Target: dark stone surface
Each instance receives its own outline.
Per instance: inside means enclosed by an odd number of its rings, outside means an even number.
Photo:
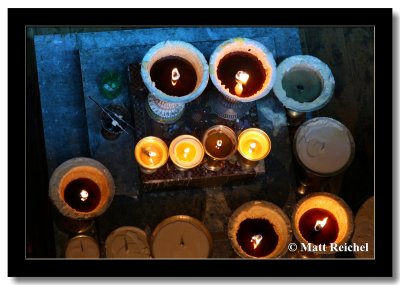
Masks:
[[[239,36],[262,40],[278,60],[301,52],[298,29],[292,28],[180,28],[150,29],[80,34],[39,36],[35,37],[37,59],[44,56],[45,60],[38,60],[38,67],[49,174],[59,164],[71,156],[90,155],[105,164],[113,174],[121,173],[115,177],[118,191],[109,209],[96,220],[95,231],[99,242],[102,246],[108,234],[118,226],[131,225],[144,229],[149,236],[157,224],[167,217],[178,214],[190,215],[202,221],[210,231],[214,239],[213,258],[237,258],[231,247],[226,233],[226,229],[230,216],[235,209],[244,203],[253,200],[268,200],[288,211],[295,201],[294,186],[295,181],[292,167],[292,158],[285,111],[282,105],[271,93],[257,102],[258,115],[260,127],[270,135],[272,146],[271,153],[265,160],[265,174],[256,177],[250,181],[242,181],[222,186],[185,189],[171,192],[153,193],[138,193],[137,188],[139,181],[135,175],[137,168],[133,155],[134,140],[132,135],[122,134],[116,141],[99,144],[103,139],[100,134],[100,122],[97,118],[100,114],[99,108],[86,97],[90,95],[103,105],[109,102],[130,104],[126,84],[120,96],[111,101],[100,96],[98,85],[98,78],[102,71],[112,68],[127,73],[127,65],[133,62],[139,62],[149,48],[160,41],[177,39],[191,42],[202,51],[207,58],[220,41]],[[58,257],[62,257],[67,235],[58,229],[56,236]],[[129,179],[135,189],[120,188],[122,179]],[[115,157],[125,156],[122,161]],[[131,146],[121,148],[121,144]],[[104,149],[99,149],[99,145],[103,145]],[[58,92],[53,92],[56,86]]]

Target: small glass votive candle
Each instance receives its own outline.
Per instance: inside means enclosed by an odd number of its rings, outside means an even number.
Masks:
[[[100,90],[103,96],[109,99],[113,99],[119,96],[121,92],[122,86],[122,76],[120,72],[115,70],[109,70],[102,73],[101,77],[101,81]]]
[[[101,133],[104,138],[108,140],[113,140],[117,139],[124,130],[122,128],[126,129],[129,126],[124,122],[129,122],[131,118],[129,111],[122,105],[118,104],[111,104],[105,107],[105,108],[109,115],[108,116],[106,112],[102,111],[100,117],[102,128]],[[116,120],[115,116],[123,120]]]
[[[301,245],[302,251],[311,252],[319,254],[334,254],[337,247],[347,242],[352,234],[354,225],[352,212],[349,206],[339,197],[333,194],[325,192],[316,192],[301,199],[294,208],[292,216],[292,226],[294,235]],[[305,251],[303,247],[307,247]]]
[[[165,165],[168,159],[169,155],[168,151],[168,147],[163,140],[157,137],[152,136],[148,136],[141,139],[135,146],[134,153],[136,160],[140,166],[140,168],[143,173],[150,174],[156,172],[160,168]]]
[[[183,171],[193,168],[199,165],[202,161],[204,157],[204,149],[202,144],[196,137],[189,135],[182,135],[175,138],[171,143],[169,147],[169,155],[172,161],[177,169]]]
[[[237,146],[237,140],[235,132],[230,128],[226,126],[222,125],[216,125],[208,129],[207,129],[203,136],[202,141],[203,146],[205,152],[208,156],[204,165],[205,168],[212,171],[217,171],[221,169],[224,165],[224,161],[228,159],[236,152]]]
[[[243,130],[239,135],[238,138],[238,151],[240,154],[238,160],[243,169],[252,169],[262,160],[269,155],[271,148],[271,142],[269,136],[265,132],[260,129],[256,128],[251,128]]]

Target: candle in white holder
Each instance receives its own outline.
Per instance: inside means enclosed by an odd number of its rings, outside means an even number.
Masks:
[[[329,176],[342,171],[349,165],[352,160],[354,153],[354,141],[352,135],[346,127],[338,121],[331,118],[323,117],[317,117],[302,124],[297,131],[295,137],[295,153],[300,163],[307,169],[318,175],[325,175]]]
[[[71,239],[68,243],[65,252],[65,257],[68,258],[99,258],[100,256],[100,250],[98,245],[95,239],[89,236],[83,235],[78,235]]]
[[[124,226],[114,230],[111,234],[107,237],[105,245],[106,251],[106,256],[109,258],[150,258],[150,251],[145,232],[138,228],[130,226]]]
[[[151,248],[153,257],[158,258],[207,258],[210,254],[212,241],[210,233],[202,223],[193,217],[182,215],[177,215],[166,219],[159,224],[153,232],[151,242]]]

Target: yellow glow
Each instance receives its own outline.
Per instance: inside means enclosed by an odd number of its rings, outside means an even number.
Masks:
[[[196,154],[196,148],[192,143],[186,142],[182,142],[177,145],[175,150],[176,154],[176,157],[180,160],[185,162],[189,162],[193,160],[195,158]]]
[[[140,158],[143,163],[147,165],[155,165],[159,163],[161,161],[162,157],[162,149],[155,145],[148,145],[143,147],[142,148],[142,152],[141,150]]]
[[[251,240],[252,245],[253,243],[253,248],[256,249],[260,243],[263,238],[262,235],[258,234],[259,235],[254,235]]]
[[[323,229],[322,228],[326,225],[328,218],[329,217],[325,217],[321,222],[321,220],[317,220],[315,224],[314,229],[315,231],[319,231]]]
[[[250,160],[256,161],[265,158],[269,154],[271,147],[271,143],[268,136],[265,133],[258,129],[252,128],[253,129],[248,129],[242,132],[239,137],[238,150],[243,157]]]

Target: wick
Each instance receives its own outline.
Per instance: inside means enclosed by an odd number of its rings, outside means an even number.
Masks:
[[[84,252],[83,243],[82,245],[82,240],[80,240],[81,251]]]
[[[183,238],[183,235],[181,235],[180,246],[184,247],[185,245]]]
[[[124,240],[125,250],[128,251],[129,250],[128,245],[127,238],[126,240],[126,235],[124,235]]]

